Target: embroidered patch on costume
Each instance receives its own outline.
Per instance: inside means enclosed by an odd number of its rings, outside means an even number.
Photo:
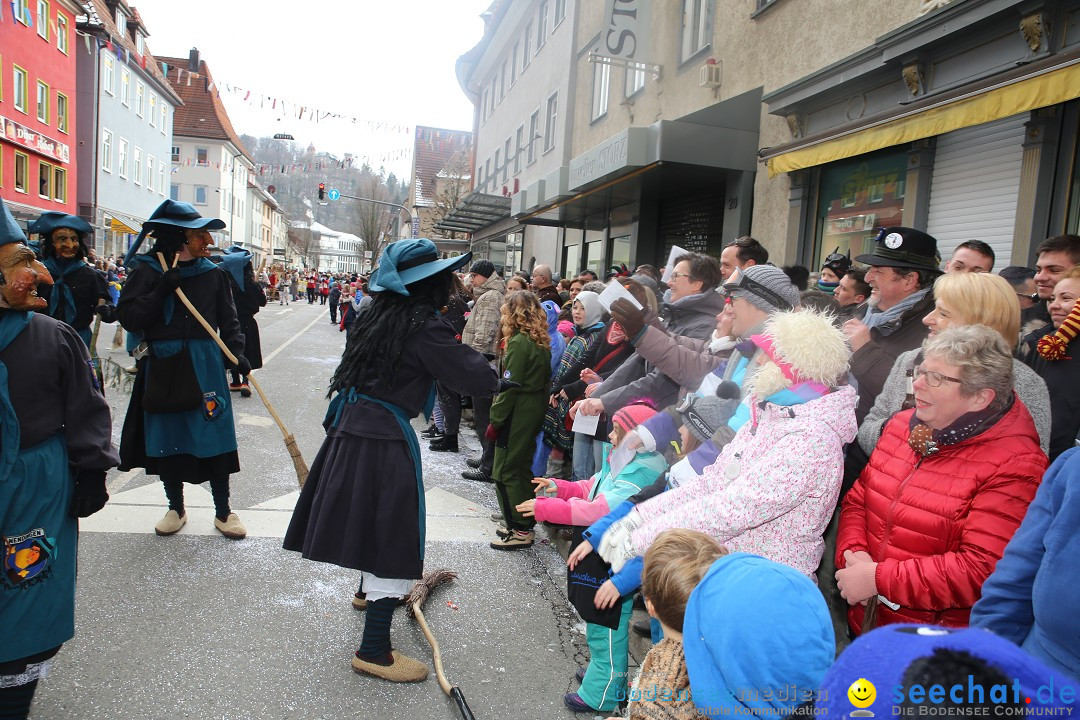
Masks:
[[[23,589],[43,581],[51,574],[51,562],[55,554],[55,539],[46,536],[44,529],[38,528],[18,536],[7,536],[3,538],[4,550],[2,579],[7,587]]]
[[[208,421],[212,421],[218,419],[221,415],[224,409],[224,404],[219,398],[216,392],[208,392],[203,394],[203,408],[204,418]]]
[[[884,244],[890,249],[896,249],[902,246],[903,240],[903,236],[898,233],[889,233],[884,239]]]
[[[505,379],[509,380],[511,377],[511,373],[509,370],[505,370],[502,376]]]

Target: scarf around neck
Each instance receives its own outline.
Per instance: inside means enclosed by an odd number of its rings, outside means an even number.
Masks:
[[[923,458],[937,453],[944,447],[954,445],[980,434],[997,423],[1012,406],[1015,400],[1014,394],[1003,409],[995,411],[982,410],[964,414],[947,427],[936,431],[918,420],[916,414],[912,413],[909,423],[910,434],[908,441],[910,447]]]
[[[904,312],[918,304],[932,289],[928,287],[917,291],[908,296],[892,307],[887,310],[881,311],[871,307],[862,321],[870,328],[878,328],[883,335],[889,335],[897,329],[883,327],[893,321],[899,319]]]
[[[49,298],[48,313],[51,317],[58,319],[70,325],[74,322],[76,313],[74,297],[71,289],[67,284],[67,279],[88,265],[81,258],[67,262],[51,257],[43,260],[43,265],[49,270],[54,282]],[[64,310],[63,316],[57,315],[62,302]]]

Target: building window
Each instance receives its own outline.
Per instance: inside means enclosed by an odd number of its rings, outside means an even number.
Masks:
[[[13,91],[14,95],[13,99],[14,107],[23,113],[27,113],[28,95],[28,76],[26,71],[18,66],[13,66]]]
[[[500,160],[500,149],[495,150],[493,165],[494,169],[494,181],[497,185],[499,181],[499,176],[501,167]]]
[[[112,172],[112,132],[106,129],[102,129],[101,165],[102,170],[108,172]]]
[[[135,103],[135,110],[138,117],[143,117],[144,113],[144,87],[141,82],[136,82]]]
[[[176,163],[180,163],[180,155],[181,151],[179,146],[171,146],[171,162]]]
[[[709,46],[711,38],[711,0],[683,0],[681,49],[680,62],[685,62]]]
[[[57,93],[57,126],[60,131],[64,133],[68,132],[68,97],[62,93]]]
[[[166,184],[165,163],[160,161],[158,164],[158,188],[161,195],[164,196]]]
[[[124,67],[121,71],[121,100],[124,105],[130,107],[130,72]]]
[[[522,154],[524,143],[524,134],[525,130],[524,125],[517,127],[515,135],[514,166],[514,174],[516,175],[521,172],[521,166]]]
[[[512,87],[516,82],[518,69],[518,59],[520,47],[519,43],[515,43],[513,47],[510,62],[510,83]]]
[[[57,47],[62,53],[67,54],[68,52],[68,23],[67,19],[62,13],[58,13],[57,20]]]
[[[136,31],[136,51],[140,56],[145,54],[145,40],[144,36],[140,33]]]
[[[553,24],[552,22],[553,29],[559,25],[565,17],[566,0],[555,0],[554,7]]]
[[[39,79],[36,84],[37,93],[36,102],[36,114],[38,121],[44,124],[49,124],[49,86]]]
[[[127,167],[128,143],[126,139],[120,138],[118,142],[118,153],[117,172],[120,177],[127,178]]]
[[[850,251],[852,257],[872,251],[878,228],[902,224],[904,205],[904,184],[907,168],[907,151],[902,149],[892,148],[827,165],[821,168],[812,252],[812,266],[820,267],[826,256],[838,247],[841,255]]]
[[[627,67],[626,71],[625,86],[625,95],[628,99],[644,88],[645,82],[645,70],[640,68]]]
[[[502,181],[504,183],[508,182],[509,173],[509,169],[511,161],[511,147],[512,139],[508,136],[504,143],[504,155],[505,161],[503,166]]]
[[[147,155],[147,163],[146,186],[149,191],[154,192],[154,181],[155,159],[152,155]]]
[[[548,98],[547,103],[544,136],[544,152],[552,150],[555,146],[556,141],[558,110],[558,94],[557,92]]]
[[[48,0],[37,0],[37,5],[36,20],[38,25],[37,30],[39,36],[48,41],[49,39],[50,9]]]
[[[194,199],[196,205],[207,205],[207,186],[197,185],[194,188]]]
[[[607,114],[608,107],[608,98],[610,86],[610,65],[598,62],[593,64],[593,79],[592,98],[591,119],[593,122]]]
[[[149,97],[149,106],[148,110],[149,122],[151,127],[156,127],[156,96],[151,93]]]
[[[532,22],[526,24],[524,34],[522,49],[523,50],[521,64],[521,69],[523,73],[529,65],[531,60],[532,51],[531,50],[532,26]]]
[[[28,193],[29,179],[28,181],[29,161],[27,154],[16,152],[14,153],[15,165],[15,191],[26,194]]]
[[[102,78],[102,84],[103,88],[108,94],[113,95],[115,94],[114,85],[114,65],[112,57],[104,57],[103,61]]]
[[[133,182],[137,185],[142,185],[142,161],[143,157],[141,148],[137,147],[134,148],[133,161]]]
[[[175,201],[179,201],[179,186],[176,184],[170,184],[170,192],[169,196],[171,200]]]
[[[490,109],[489,114],[493,113],[497,103],[497,95],[496,97],[498,83],[498,79],[497,75],[494,75],[491,80],[491,85],[489,99],[490,97]]]
[[[547,38],[547,27],[548,4],[547,0],[541,0],[538,7],[537,49],[537,53],[545,43]]]
[[[530,117],[527,157],[527,164],[530,165],[534,163],[536,159],[535,143],[540,137],[540,110],[535,110]]]
[[[208,148],[201,148],[196,148],[197,161],[197,165],[202,166],[209,166],[208,155]]]
[[[53,166],[50,164],[39,160],[39,197],[46,199],[52,199],[52,176]]]
[[[29,6],[29,0],[13,0],[12,7],[16,20],[17,20],[25,25],[30,25],[31,16]]]
[[[66,170],[59,167],[54,167],[54,174],[53,197],[57,202],[66,203],[67,190],[66,183]]]
[[[167,115],[167,108],[163,99],[160,109],[160,130],[163,135],[166,133]]]
[[[120,35],[126,37],[127,23],[127,17],[119,7],[116,12],[116,16],[115,21]]]

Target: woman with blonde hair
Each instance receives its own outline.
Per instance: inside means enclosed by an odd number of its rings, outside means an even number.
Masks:
[[[1010,349],[1015,350],[1018,343],[1021,313],[1016,293],[1005,279],[989,273],[948,273],[938,277],[933,289],[935,308],[922,322],[930,329],[929,337],[933,337],[946,328],[978,324],[987,326],[1001,335]],[[914,407],[912,383],[914,367],[922,361],[922,349],[916,349],[899,355],[882,391],[859,429],[858,444],[868,457],[873,452],[886,421],[897,412]],[[1017,359],[1013,364],[1014,390],[1034,419],[1043,453],[1048,451],[1051,425],[1049,395],[1045,382],[1031,369]]]
[[[518,385],[500,393],[492,403],[486,437],[495,444],[493,471],[497,497],[507,532],[490,545],[496,549],[521,549],[533,545],[535,518],[524,516],[516,507],[534,496],[531,467],[536,438],[545,413],[550,369],[550,341],[546,314],[535,294],[528,291],[515,291],[508,294],[501,310],[500,328],[497,349],[500,376],[505,382]]]

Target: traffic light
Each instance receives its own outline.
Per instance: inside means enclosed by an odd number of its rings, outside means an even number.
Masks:
[[[325,199],[325,183],[319,183],[318,188],[318,199],[321,201]]]

